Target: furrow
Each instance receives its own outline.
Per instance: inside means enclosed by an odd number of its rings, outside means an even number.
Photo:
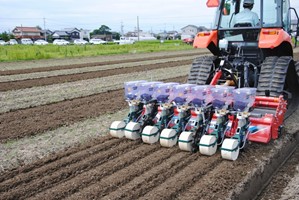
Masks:
[[[85,80],[99,78],[116,75],[121,74],[126,74],[135,73],[162,68],[170,68],[178,66],[190,64],[193,60],[188,60],[184,61],[171,61],[166,63],[162,63],[146,65],[141,65],[133,67],[124,67],[116,69],[95,71],[80,73],[76,73],[68,75],[63,75],[53,76],[23,80],[18,80],[10,82],[0,82],[0,91],[18,90],[21,89],[51,85],[56,84],[60,84],[79,81],[81,80]],[[0,79],[1,81],[1,76]]]
[[[229,195],[234,189],[239,182],[254,168],[256,160],[252,159],[252,161],[248,163],[249,158],[245,157],[250,155],[241,155],[236,162],[231,161],[223,160],[219,154],[217,155],[222,162],[210,169],[205,171],[200,179],[195,179],[194,183],[184,191],[175,196],[178,199],[184,199],[188,200],[193,199],[223,199]]]
[[[109,113],[113,113],[118,111],[127,107],[127,104],[123,98],[123,90],[116,90],[95,95],[61,102],[54,104],[40,106],[23,110],[19,110],[12,112],[0,114],[0,141],[4,141],[8,139],[19,138],[29,135],[34,135],[50,129],[54,129],[67,124],[72,124],[87,118],[95,117]],[[174,79],[168,79],[167,82],[172,81],[183,82],[186,77],[178,77]],[[36,124],[32,127],[32,123]],[[21,119],[23,120],[16,120]]]
[[[123,146],[124,140],[114,139],[112,140],[107,140],[107,142],[101,143],[79,151],[78,152],[74,151],[72,154],[64,156],[59,159],[52,160],[47,163],[42,162],[38,162],[20,169],[14,173],[9,174],[5,175],[5,174],[1,177],[0,188],[0,192],[4,192],[9,190],[9,188],[18,186],[22,184],[27,183],[34,179],[42,177],[46,174],[48,175],[57,171],[57,169],[65,167],[73,163],[77,163],[95,154],[102,153],[118,146],[118,145]]]
[[[91,67],[87,64],[87,67],[82,67],[73,69],[62,69],[58,68],[57,70],[53,71],[47,71],[31,73],[19,74],[12,75],[0,76],[0,83],[13,82],[10,84],[16,84],[16,82],[25,83],[20,81],[28,80],[37,79],[38,82],[42,82],[46,77],[49,82],[49,77],[54,77],[58,76],[61,78],[55,82],[64,80],[65,78],[65,82],[76,79],[86,79],[86,77],[93,77],[87,73],[93,72],[95,77],[103,77],[107,74],[112,75],[115,71],[120,69],[125,70],[129,73],[132,71],[131,68],[137,69],[137,70],[141,67],[146,68],[150,68],[154,66],[159,66],[168,65],[168,66],[176,62],[178,63],[182,63],[186,62],[191,63],[196,56],[186,56],[184,57],[175,57],[166,59],[148,60],[137,62],[122,63],[116,64],[99,65],[95,65]],[[77,77],[75,76],[66,76],[69,75],[74,75],[78,74],[82,75]],[[0,88],[2,88],[5,84],[0,84]],[[56,79],[52,79],[54,83]]]
[[[90,186],[85,188],[70,196],[68,199],[99,199],[122,186],[136,177],[143,175],[146,171],[150,170],[156,166],[159,165],[172,156],[180,152],[175,148],[169,149],[161,148],[160,150],[153,153],[139,160],[128,166],[126,166],[122,169],[109,176],[102,179]],[[148,144],[143,144],[146,145]]]
[[[140,145],[136,145],[137,142],[128,141],[121,144],[117,147],[110,149],[107,151],[100,154],[95,154],[89,157],[84,159],[80,162],[74,163],[68,165],[64,168],[58,168],[54,173],[46,174],[42,177],[37,177],[37,178],[24,183],[24,185],[19,185],[11,190],[6,191],[0,195],[5,199],[21,199],[30,197],[36,194],[54,186],[67,182],[72,179],[84,174],[89,174],[94,168],[98,166],[100,167],[106,163],[113,162],[118,156],[122,157],[122,155],[131,152],[135,150]],[[9,185],[5,186],[9,188]]]
[[[117,185],[117,189],[108,194],[101,199],[105,199],[109,200],[116,199],[129,199],[127,200],[136,199],[145,194],[150,190],[158,185],[162,184],[167,178],[172,176],[192,162],[196,159],[198,155],[180,151],[164,161],[163,163],[154,167],[142,174],[140,174],[135,178],[126,184],[125,184],[120,187]]]
[[[184,190],[191,186],[195,180],[199,179],[211,170],[220,163],[223,161],[218,155],[210,156],[212,157],[200,156],[199,153],[196,160],[192,162],[188,165],[175,174],[169,177],[161,184],[148,191],[144,196],[140,197],[140,199],[173,199]]]
[[[156,145],[146,145],[142,144],[141,146],[135,149],[125,153],[113,159],[108,162],[94,168],[93,169],[83,173],[77,174],[75,177],[47,190],[43,191],[39,191],[40,193],[31,198],[34,199],[61,199],[66,197],[80,190],[93,184],[103,178],[110,175],[127,166],[151,154],[160,149],[160,146]],[[47,185],[50,187],[50,184]]]
[[[0,113],[8,112],[13,110],[22,109],[60,102],[61,101],[69,100],[82,97],[85,97],[109,91],[123,88],[124,82],[138,80],[151,80],[153,81],[167,79],[187,75],[189,69],[189,65],[184,66],[179,66],[167,68],[161,68],[153,70],[147,70],[145,69],[141,72],[137,72],[126,74],[121,74],[99,78],[93,79],[83,80],[74,82],[38,87],[9,91],[0,93]]]

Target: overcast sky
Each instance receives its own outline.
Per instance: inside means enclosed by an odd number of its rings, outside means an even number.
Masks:
[[[137,15],[139,18],[140,29],[144,31],[151,31],[155,32],[175,30],[179,30],[183,27],[189,24],[206,26],[210,29],[215,11],[206,7],[206,0],[109,0],[83,0],[85,1],[66,0],[0,0],[0,32],[6,31],[10,31],[16,26],[39,26],[44,28],[44,21],[46,29],[56,30],[73,27],[93,30],[98,28],[102,25],[106,25],[114,31],[121,31],[121,23],[125,32],[132,31],[137,27]],[[291,6],[295,7],[299,14],[299,0],[291,0]]]

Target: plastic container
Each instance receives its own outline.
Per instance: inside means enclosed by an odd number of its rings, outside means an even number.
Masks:
[[[137,98],[142,101],[146,101],[146,102],[150,101],[154,99],[153,97],[154,91],[155,86],[159,84],[162,84],[162,82],[143,82],[145,83],[140,83],[138,90],[139,92],[138,91],[138,96]]]
[[[165,103],[169,102],[169,98],[170,94],[173,89],[174,86],[179,85],[179,83],[171,82],[169,83],[163,83],[155,85],[154,90],[153,98],[157,100],[160,103]]]
[[[213,100],[212,99],[212,104],[214,108],[219,109],[225,109],[232,103],[233,99],[233,93],[234,87],[224,86],[217,86],[213,88],[211,88]]]
[[[254,103],[255,99],[256,92],[256,88],[238,88],[233,91],[233,108],[237,111],[243,112],[244,111],[248,111],[250,107],[252,107]]]
[[[139,88],[140,84],[143,83],[148,82],[144,80],[140,80],[138,81],[134,81],[126,82],[124,83],[125,95],[125,99],[128,100],[136,100],[138,96]]]
[[[181,84],[183,85],[178,85],[174,86],[172,92],[170,93],[169,102],[175,102],[176,105],[183,105],[190,102],[187,102],[187,98],[191,95],[191,88],[195,85],[191,84]]]
[[[192,104],[193,106],[198,107],[203,107],[212,102],[213,99],[211,89],[215,86],[209,85],[196,85],[191,88],[191,94],[187,96],[187,102]]]

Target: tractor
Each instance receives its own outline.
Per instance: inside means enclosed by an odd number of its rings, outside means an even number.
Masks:
[[[185,108],[187,115],[175,121],[184,123],[159,130],[161,146],[171,147],[178,143],[181,150],[194,152],[198,150],[202,155],[212,156],[220,146],[222,158],[230,160],[237,160],[240,150],[245,148],[249,142],[267,143],[279,137],[283,131],[283,121],[296,110],[299,100],[299,62],[293,61],[293,48],[296,44],[299,33],[299,18],[295,9],[290,7],[290,0],[207,0],[207,6],[216,8],[216,16],[212,30],[196,33],[193,44],[193,48],[207,48],[212,55],[198,57],[193,61],[187,81],[192,92],[196,85],[206,86],[210,85],[211,94],[214,96],[211,102],[206,99],[200,99],[203,103],[197,104],[195,100],[200,98],[187,93],[181,97],[187,101],[192,96],[192,102],[186,101],[179,105],[174,101],[172,105]],[[244,17],[240,20],[240,15],[246,9],[253,11],[256,19],[247,21]],[[294,30],[291,29],[291,14],[296,17],[297,23]],[[158,141],[158,136],[155,136],[155,140],[146,143],[153,143]],[[248,7],[248,2],[254,2],[253,7]],[[115,126],[124,128],[123,122]],[[174,142],[168,135],[175,137]],[[172,119],[176,119],[175,111]],[[167,133],[167,138],[161,133]],[[201,96],[210,96],[203,93]],[[290,36],[295,32],[295,37]],[[155,124],[153,121],[147,124]],[[152,134],[144,134],[147,136]]]

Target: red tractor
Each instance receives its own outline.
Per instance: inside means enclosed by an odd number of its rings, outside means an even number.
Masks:
[[[213,29],[207,32],[201,32],[196,35],[193,45],[196,48],[208,48],[213,55],[196,58],[193,63],[191,69],[188,79],[188,83],[202,85],[223,85],[232,86],[236,88],[256,88],[256,95],[254,104],[250,114],[248,124],[251,128],[248,140],[263,143],[267,143],[272,139],[277,139],[282,131],[284,118],[292,113],[296,107],[299,101],[299,88],[298,80],[299,64],[293,60],[293,46],[291,36],[291,19],[290,15],[292,11],[298,19],[296,10],[290,7],[290,0],[250,0],[207,0],[207,7],[217,7],[216,17]],[[201,138],[199,145],[203,154],[213,154],[217,143],[219,144],[223,142],[222,138],[215,137],[211,139],[212,135],[208,133]],[[235,144],[230,144],[226,147],[221,146],[221,149],[230,153],[229,159],[235,160],[237,156],[233,155],[238,149]],[[246,8],[248,12],[255,12],[258,20],[251,20],[243,16],[239,17]],[[231,117],[226,120],[229,125],[229,129],[238,128],[236,124],[241,121],[236,118]],[[225,136],[230,138],[230,131],[226,128]],[[296,38],[299,33],[298,24],[297,22],[296,33]],[[252,4],[249,8],[248,2]],[[217,120],[216,116],[212,117]]]

